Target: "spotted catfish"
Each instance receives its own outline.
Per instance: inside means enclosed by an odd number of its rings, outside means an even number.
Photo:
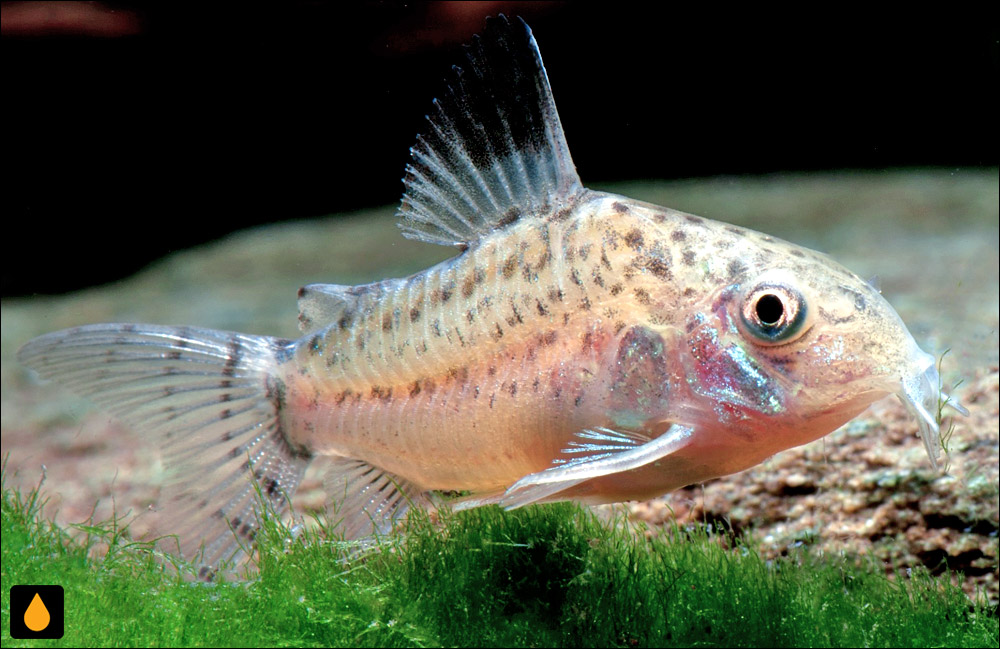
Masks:
[[[173,473],[178,513],[172,528],[188,556],[200,551],[207,571],[235,553],[257,530],[258,492],[282,510],[313,457],[335,458],[326,487],[350,538],[388,529],[411,505],[427,505],[436,490],[468,492],[460,507],[496,503],[508,507],[567,499],[596,503],[651,498],[672,489],[745,469],[780,451],[824,436],[885,395],[897,394],[915,415],[933,464],[940,441],[935,414],[942,399],[933,356],[921,351],[896,313],[875,288],[825,256],[757,232],[582,187],[571,159],[535,41],[526,24],[500,16],[475,39],[413,148],[399,215],[405,237],[459,248],[460,255],[410,277],[359,286],[311,285],[299,291],[300,323],[305,335],[296,341],[185,327],[121,324],[88,325],[39,337],[20,350],[20,361],[102,405],[138,430],[161,438]]]

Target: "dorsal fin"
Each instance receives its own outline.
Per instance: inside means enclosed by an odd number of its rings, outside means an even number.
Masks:
[[[398,214],[404,235],[412,239],[466,248],[481,237],[526,215],[544,215],[569,202],[582,187],[571,158],[538,49],[530,29],[519,17],[512,23],[503,15],[487,20],[485,31],[466,48],[466,64],[453,67],[454,74],[441,98],[435,100],[433,113],[427,116],[429,131],[419,137],[411,149],[412,161],[406,168],[405,193]]]

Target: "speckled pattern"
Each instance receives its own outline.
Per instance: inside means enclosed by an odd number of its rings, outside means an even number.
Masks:
[[[946,378],[965,377],[957,393],[973,413],[958,424],[953,440],[952,477],[934,475],[914,433],[916,425],[896,401],[885,401],[825,440],[780,454],[750,471],[633,508],[636,517],[659,521],[668,504],[683,519],[725,519],[764,538],[765,553],[778,554],[797,543],[875,554],[902,566],[922,563],[936,567],[943,559],[996,596],[997,467],[997,251],[996,174],[900,174],[881,177],[795,177],[613,188],[619,192],[754,227],[825,251],[861,274],[880,274],[884,291],[925,347],[939,353],[944,342],[954,348],[945,363]],[[115,494],[119,510],[143,511],[155,498],[161,472],[153,449],[73,401],[49,402],[56,389],[35,387],[11,359],[15,348],[35,334],[85,322],[133,320],[180,322],[263,333],[294,335],[294,290],[311,281],[354,283],[407,274],[441,258],[439,248],[399,242],[388,217],[377,223],[367,214],[351,220],[276,228],[239,235],[226,244],[179,255],[126,283],[60,299],[6,301],[3,305],[3,453],[9,452],[14,485],[37,483],[39,464],[47,465],[47,482],[62,522],[85,519],[95,500]],[[320,492],[305,488],[298,502],[316,505]],[[291,248],[303,251],[290,269],[281,253]],[[132,526],[140,532],[151,515],[143,513]],[[623,248],[640,244],[625,232]],[[456,299],[463,294],[464,283],[455,282]],[[888,231],[903,233],[892,239],[879,235]],[[601,277],[610,292],[617,282]]]

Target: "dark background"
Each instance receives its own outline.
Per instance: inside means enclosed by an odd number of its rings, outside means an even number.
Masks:
[[[526,17],[539,42],[575,161],[584,182],[767,173],[810,170],[927,167],[967,168],[997,165],[998,29],[994,11],[921,13],[816,12],[736,13],[718,6],[698,16],[663,3],[370,3],[180,4],[4,2],[2,6],[4,76],[2,213],[5,224],[2,295],[60,292],[129,275],[161,255],[256,224],[328,214],[398,202],[408,150],[463,43],[482,28],[484,16],[501,12]]]

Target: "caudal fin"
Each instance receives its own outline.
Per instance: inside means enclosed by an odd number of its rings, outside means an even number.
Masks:
[[[199,562],[202,578],[208,577],[225,562],[241,560],[258,532],[258,491],[279,513],[285,509],[312,456],[304,449],[289,444],[278,423],[285,392],[277,371],[281,357],[290,348],[287,340],[197,328],[123,324],[99,324],[54,332],[30,341],[17,354],[22,363],[111,412],[137,432],[154,438],[162,447],[170,478],[166,490],[172,501],[164,505],[170,514],[158,531],[176,536],[182,556]]]

